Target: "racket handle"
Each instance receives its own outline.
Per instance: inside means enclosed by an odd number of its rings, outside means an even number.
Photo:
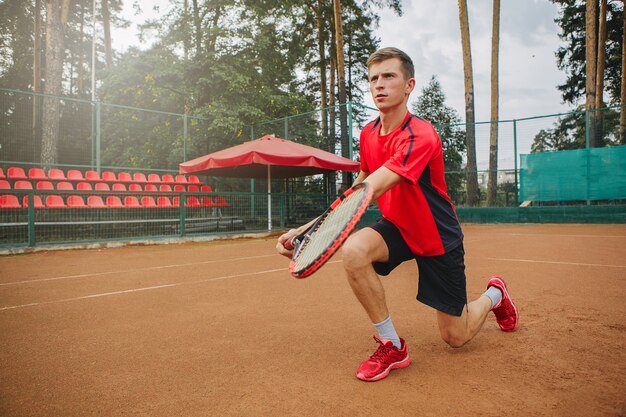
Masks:
[[[283,246],[288,250],[292,250],[296,248],[301,243],[303,239],[303,235],[299,235],[285,242]]]

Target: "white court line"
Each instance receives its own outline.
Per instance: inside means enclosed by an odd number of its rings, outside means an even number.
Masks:
[[[286,272],[286,268],[279,268],[277,269],[273,269],[261,271],[217,277],[200,280],[147,287],[143,287],[119,291],[93,294],[84,296],[36,303],[31,303],[20,305],[0,307],[0,311],[16,309],[37,306],[53,304],[103,297],[158,289],[176,287],[180,286],[204,283],[235,278],[258,276],[264,274],[278,272]],[[341,260],[330,261],[326,264],[331,264],[341,262]]]
[[[534,260],[524,259],[502,258],[486,258],[484,259],[499,261],[517,262],[534,263],[555,264],[562,265],[581,266],[596,267],[619,268],[626,268],[626,265],[618,265],[602,264],[584,263],[568,262],[552,261]]]
[[[516,236],[530,236],[553,237],[572,237],[593,238],[626,238],[626,235],[591,235],[569,234],[559,234],[537,233],[511,233],[507,235]]]
[[[159,270],[164,269],[182,267],[224,262],[229,262],[247,260],[275,256],[277,254],[272,254],[270,255],[264,255],[216,260],[188,263],[174,264],[124,270],[100,272],[65,276],[19,281],[4,283],[0,283],[0,287],[12,285],[43,282],[50,281],[72,279],[102,276],[136,272],[141,271]]]

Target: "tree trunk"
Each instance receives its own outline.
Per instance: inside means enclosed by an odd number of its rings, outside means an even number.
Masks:
[[[62,75],[64,56],[64,27],[67,17],[70,0],[46,0],[46,54],[45,85],[44,92],[49,95],[58,96],[62,93]],[[43,125],[42,138],[41,163],[45,165],[56,164],[57,160],[60,116],[58,97],[44,97],[42,125]]]
[[[83,98],[84,88],[84,57],[83,48],[80,48],[79,52],[78,63],[77,88],[77,94],[79,98]],[[84,21],[85,17],[84,8],[82,5],[79,5],[80,9],[79,45],[83,45],[84,39],[85,39],[84,32]]]
[[[473,76],[469,27],[467,4],[467,0],[459,0],[459,12],[463,54],[464,72],[465,101],[466,123],[466,140],[467,154],[466,177],[467,205],[471,207],[478,205],[479,199],[478,190],[477,169],[475,139],[475,124],[474,101]]]
[[[603,98],[604,84],[604,77],[606,58],[607,29],[606,24],[607,4],[607,0],[601,0],[599,21],[598,36],[597,63],[596,67],[595,108],[601,110],[604,106]],[[600,110],[597,110],[595,119],[596,125],[596,131],[594,136],[596,140],[596,144],[601,146],[603,144],[604,132],[604,111]]]
[[[320,95],[321,117],[321,135],[325,143],[326,150],[335,153],[329,148],[328,127],[328,110],[326,109],[328,106],[326,68],[326,52],[323,21],[324,0],[318,0],[317,4],[317,8],[314,8],[316,15],[316,26],[317,30],[320,79]],[[335,177],[325,173],[324,178],[324,192],[328,195],[331,191],[331,178]]]
[[[41,93],[41,0],[36,0],[35,5],[34,25],[33,68],[33,89],[34,93]],[[33,107],[32,112],[32,136],[33,140],[37,137],[39,126],[39,110],[41,101],[41,97],[34,94],[32,102]]]
[[[350,153],[349,148],[352,144],[349,143],[348,133],[346,96],[345,73],[345,66],[343,44],[342,19],[341,10],[341,4],[340,0],[333,0],[334,12],[334,20],[337,63],[337,77],[339,93],[339,106],[341,133],[341,140],[342,156],[349,159]],[[342,190],[348,188],[351,184],[351,174],[344,170],[342,178]]]
[[[336,60],[331,53],[329,76],[329,129],[328,142],[329,152],[335,154],[336,136],[336,120],[335,97],[335,82],[336,66],[335,62]],[[329,176],[329,180],[331,187],[331,194],[337,194],[336,179],[336,172],[331,172]]]
[[[322,109],[325,109],[328,105],[327,88],[325,48],[325,44],[323,22],[323,12],[324,0],[318,0],[318,6],[316,12],[316,24],[318,31],[318,44],[320,79],[320,88],[321,100],[320,104]],[[321,118],[322,130],[322,136],[327,139],[328,136],[328,123],[327,110],[322,110]],[[326,149],[330,152],[334,152],[334,150]]]
[[[596,68],[597,56],[596,33],[597,29],[596,21],[597,19],[596,14],[597,0],[586,0],[586,38],[585,42],[586,54],[586,103],[585,107],[588,113],[589,121],[588,131],[589,141],[589,147],[596,147],[595,128],[595,112],[594,112],[596,96]]]
[[[198,4],[198,0],[192,0],[193,9],[193,13],[194,29],[195,29],[194,33],[196,53],[196,56],[200,56],[201,52],[202,44],[202,32],[200,12]]]
[[[496,205],[497,193],[498,157],[498,131],[499,105],[499,35],[500,13],[500,0],[493,0],[492,44],[491,67],[491,113],[490,136],[489,165],[489,174],[487,196],[487,206],[492,207]]]
[[[190,41],[189,37],[189,33],[187,29],[189,24],[189,11],[188,0],[184,0],[183,7],[183,32],[184,30],[183,39],[183,51],[184,61],[188,63],[189,57]]]
[[[105,59],[107,69],[108,68],[112,68],[113,64],[112,52],[111,37],[110,20],[109,3],[108,5],[109,0],[102,0],[101,6],[102,8],[102,12],[104,35]]]
[[[620,93],[622,108],[621,106],[619,117],[619,135],[622,145],[626,145],[626,7],[624,7],[624,14],[623,18],[624,22],[624,27],[622,30],[622,76],[621,95]]]

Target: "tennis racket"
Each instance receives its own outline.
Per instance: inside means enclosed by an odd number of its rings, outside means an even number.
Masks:
[[[349,189],[338,198],[331,205],[306,232],[294,238],[291,242],[294,252],[289,268],[291,275],[297,278],[304,278],[312,274],[324,265],[345,241],[356,226],[372,200],[373,190],[367,183],[360,183]]]

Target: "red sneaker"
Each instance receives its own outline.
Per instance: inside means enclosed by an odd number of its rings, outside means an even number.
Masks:
[[[509,332],[515,330],[518,324],[519,316],[518,310],[510,297],[508,293],[506,284],[502,278],[498,276],[494,276],[489,279],[487,288],[493,286],[499,289],[502,293],[502,298],[498,304],[492,307],[492,311],[494,312],[497,321],[502,331]]]
[[[374,354],[368,359],[363,362],[359,367],[356,374],[357,378],[366,381],[376,381],[385,378],[392,369],[408,367],[410,360],[404,339],[400,339],[401,343],[401,349],[396,348],[392,341],[378,338],[375,335],[374,338],[380,345]]]

